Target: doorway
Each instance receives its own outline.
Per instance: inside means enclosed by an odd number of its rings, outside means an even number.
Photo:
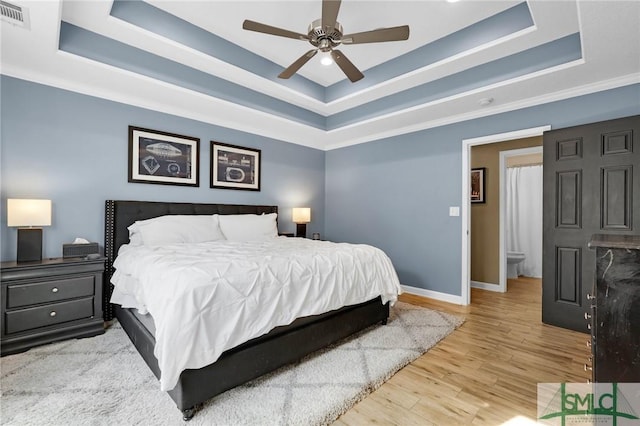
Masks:
[[[539,127],[463,140],[462,161],[462,200],[461,204],[462,208],[461,217],[462,221],[462,237],[461,270],[462,274],[461,285],[461,300],[463,305],[468,305],[470,301],[471,265],[471,215],[470,188],[471,148],[474,146],[490,144],[518,139],[542,136],[545,131],[550,130],[550,126]],[[506,253],[505,234],[502,224],[504,223],[503,216],[500,220],[501,226],[501,230],[499,238],[500,242],[499,253]],[[504,282],[504,286],[506,290],[506,261],[500,261],[499,271],[500,282]]]
[[[542,156],[543,151],[542,140],[540,140],[541,145],[535,147],[515,149],[504,151],[500,151],[499,155],[500,183],[500,204],[499,225],[500,251],[499,255],[500,263],[500,272],[498,291],[503,292],[507,291],[508,278],[515,278],[509,276],[508,271],[507,256],[510,249],[508,226],[511,220],[509,217],[509,192],[508,188],[510,184],[508,171],[509,161],[514,159],[537,155]],[[530,250],[535,247],[536,264],[538,267],[527,269],[535,269],[537,278],[541,278],[542,248],[542,178],[541,171],[538,171],[540,179],[539,196],[534,204],[527,206],[532,209],[536,209],[535,214],[540,216],[535,218],[539,220],[539,229],[535,230],[539,232],[539,244],[525,244],[525,246],[531,246],[529,250],[524,250],[527,257],[533,254]],[[513,243],[513,235],[510,242]],[[524,274],[530,277],[531,274]]]

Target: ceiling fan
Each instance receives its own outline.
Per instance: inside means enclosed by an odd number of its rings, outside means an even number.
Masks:
[[[363,73],[339,50],[335,48],[341,44],[356,44],[395,41],[407,40],[409,36],[409,25],[380,29],[344,35],[342,26],[337,20],[341,0],[322,0],[322,18],[314,21],[310,24],[307,35],[245,19],[242,29],[273,35],[307,41],[315,47],[304,54],[278,75],[279,78],[288,79],[320,51],[330,54],[335,62],[352,82],[356,82],[364,77]]]

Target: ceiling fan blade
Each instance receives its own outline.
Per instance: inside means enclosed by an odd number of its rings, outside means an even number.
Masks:
[[[344,56],[340,50],[332,50],[331,55],[335,62],[341,69],[351,82],[355,82],[363,78],[364,76],[346,56]]]
[[[332,32],[336,24],[337,18],[341,4],[341,0],[323,0],[322,5],[322,27],[325,31],[328,34]]]
[[[277,76],[280,78],[285,79],[289,78],[294,74],[305,64],[314,56],[317,54],[317,49],[314,49],[307,52],[299,58],[287,68]]]
[[[308,40],[308,36],[303,34],[290,31],[249,20],[245,20],[243,23],[243,29],[267,34],[290,38],[302,40]]]
[[[344,35],[341,40],[343,44],[356,44],[380,42],[396,41],[407,40],[409,37],[409,26],[405,25],[396,27],[378,29],[374,30],[351,34]]]

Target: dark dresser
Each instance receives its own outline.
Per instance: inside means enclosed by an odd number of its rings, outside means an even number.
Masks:
[[[585,369],[592,368],[592,381],[599,383],[617,383],[640,382],[640,235],[621,235],[597,234],[592,236],[589,247],[595,249],[596,265],[595,289],[586,297],[591,300],[591,312],[584,316],[590,320],[592,359],[592,366],[585,365]]]
[[[104,258],[89,260],[81,258],[53,258],[35,262],[20,263],[3,261],[0,265],[1,291],[0,339],[0,350],[3,355],[24,351],[34,346],[71,338],[87,337],[104,333],[104,326],[102,310],[102,290],[103,286]]]

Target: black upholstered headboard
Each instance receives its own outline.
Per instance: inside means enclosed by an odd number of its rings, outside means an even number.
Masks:
[[[110,279],[113,272],[113,263],[121,245],[128,243],[129,239],[128,227],[138,220],[143,220],[166,215],[196,215],[219,214],[223,215],[234,214],[258,214],[277,213],[277,206],[245,205],[162,202],[107,200],[105,207],[105,241],[104,246],[106,262],[103,303],[103,310],[106,322],[113,319],[113,308],[109,302],[112,289]]]

